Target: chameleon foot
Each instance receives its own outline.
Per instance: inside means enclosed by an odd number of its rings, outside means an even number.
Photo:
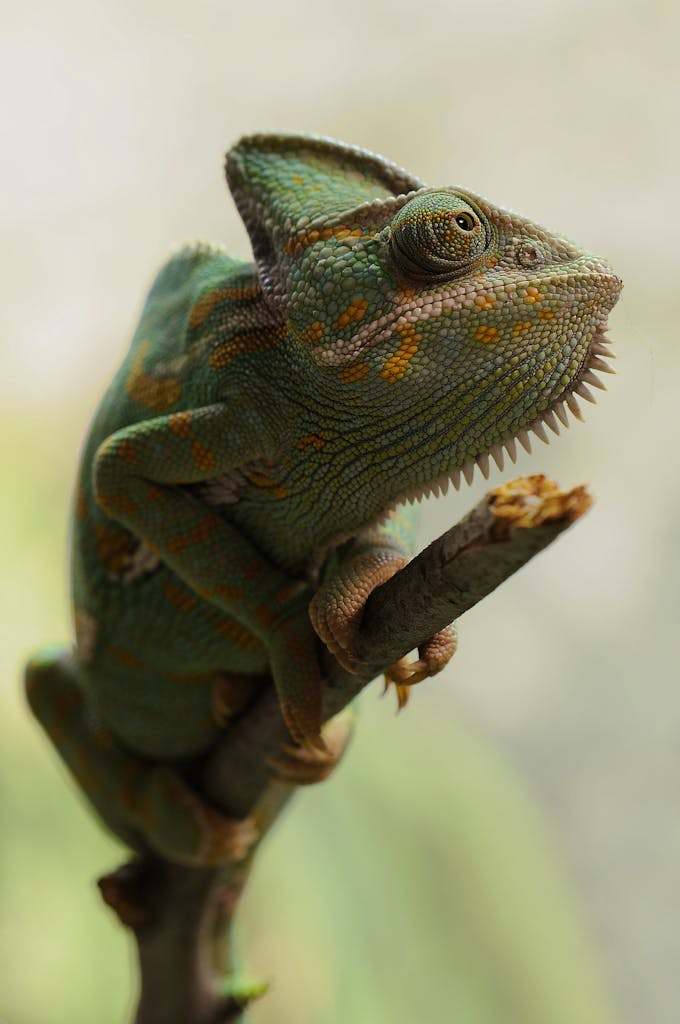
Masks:
[[[258,832],[252,817],[241,820],[229,818],[210,805],[186,783],[172,767],[165,765],[154,765],[137,794],[133,813],[143,823],[148,841],[155,851],[169,860],[193,866],[217,866],[243,861],[258,838]]]
[[[55,744],[63,760],[106,825],[139,853],[153,852],[169,860],[195,866],[224,864],[243,859],[258,837],[252,819],[234,820],[227,818],[190,788],[173,765],[136,756],[120,745],[111,733],[98,727],[87,703],[85,688],[80,685],[78,664],[66,651],[47,650],[34,657],[26,668],[26,690],[31,709]]]
[[[365,555],[354,560],[346,571],[332,578],[320,586],[310,604],[309,615],[315,631],[342,667],[351,672],[357,672],[359,665],[357,647],[361,619],[366,602],[372,591],[392,577],[407,561],[403,558],[386,558],[379,556]]]
[[[457,649],[458,639],[454,624],[428,638],[418,649],[419,657],[411,662],[408,658],[399,659],[385,674],[385,692],[391,685],[395,685],[399,711],[407,705],[410,695],[410,687],[425,679],[435,675],[445,667]]]
[[[267,763],[272,770],[273,777],[278,781],[295,785],[311,785],[323,781],[330,776],[344,754],[352,734],[353,714],[350,709],[346,709],[326,723],[322,731],[325,750],[309,746],[286,746],[279,757],[269,759]]]

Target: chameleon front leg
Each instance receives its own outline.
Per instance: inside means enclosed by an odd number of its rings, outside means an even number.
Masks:
[[[97,452],[94,468],[95,493],[101,508],[146,542],[183,581],[202,597],[215,604],[247,628],[267,649],[271,672],[279,697],[284,718],[293,738],[301,744],[321,745],[321,680],[316,651],[316,638],[307,613],[311,591],[303,581],[290,578],[273,565],[237,528],[182,486],[201,482],[220,475],[263,454],[234,425],[240,421],[233,408],[218,404],[136,423],[110,436]]]
[[[385,522],[364,531],[332,556],[327,567],[326,577],[310,604],[310,617],[317,633],[339,662],[349,671],[356,671],[359,665],[357,646],[361,620],[366,602],[372,591],[389,579],[408,562],[414,548],[416,511],[408,505],[391,511]],[[450,626],[428,638],[419,646],[417,659],[402,658],[385,673],[386,686],[395,685],[400,709],[407,703],[410,686],[439,672],[455,653],[457,642],[455,628]]]

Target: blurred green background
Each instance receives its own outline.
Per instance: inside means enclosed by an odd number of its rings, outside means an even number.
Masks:
[[[463,620],[461,648],[446,674],[422,686],[399,719],[374,685],[364,697],[358,739],[335,780],[300,797],[265,848],[244,907],[242,930],[248,968],[276,979],[271,993],[253,1013],[253,1024],[407,1024],[422,1020],[463,1024],[598,1024],[615,1020],[678,1024],[680,728],[678,594],[680,303],[677,286],[680,8],[669,2],[471,2],[238,2],[1,0],[0,105],[2,126],[0,287],[2,518],[0,757],[0,1018],[4,1024],[121,1024],[133,997],[132,959],[126,938],[100,903],[92,880],[119,861],[123,852],[89,818],[24,706],[18,682],[21,662],[36,645],[70,637],[66,580],[66,520],[77,450],[95,402],[121,356],[152,274],[173,244],[196,236],[223,240],[245,257],[248,243],[221,177],[222,153],[244,131],[275,129],[315,131],[372,148],[435,184],[462,184],[558,229],[610,260],[626,284],[611,324],[621,371],[605,400],[560,440],[520,460],[519,472],[546,471],[565,485],[589,480],[598,500],[587,519]],[[484,491],[476,482],[469,492],[426,505],[422,543],[454,522]]]

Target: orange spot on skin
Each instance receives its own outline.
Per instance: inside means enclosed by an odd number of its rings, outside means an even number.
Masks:
[[[326,435],[322,432],[309,434],[302,437],[298,442],[298,450],[305,451],[311,448],[318,451],[326,445]]]
[[[499,332],[497,328],[486,325],[480,325],[475,332],[475,340],[482,343],[492,343],[497,340]]]
[[[106,654],[113,660],[124,667],[129,669],[138,670],[143,667],[143,663],[136,655],[122,647],[115,645],[107,645],[105,649]]]
[[[534,304],[542,301],[543,295],[534,285],[526,287],[524,301],[528,304]]]
[[[554,318],[554,314],[551,310],[547,309],[546,310],[542,310],[538,312],[539,319],[546,321]]]
[[[487,258],[486,263],[486,268],[492,269],[498,265],[498,259],[492,256]]]
[[[388,359],[380,372],[381,377],[391,383],[400,380],[406,372],[409,362],[418,351],[422,336],[416,332],[413,323],[401,324],[396,327],[396,332],[402,339],[402,343],[399,349]]]
[[[240,287],[228,287],[218,288],[205,294],[193,305],[189,314],[188,323],[191,329],[197,328],[206,320],[216,307],[225,302],[250,300],[259,296],[261,290],[259,284]]]
[[[245,332],[229,340],[218,345],[213,351],[210,358],[210,366],[215,369],[222,369],[229,365],[233,360],[243,355],[273,348],[287,336],[288,330],[287,325],[281,325],[273,329],[257,331]]]
[[[178,402],[181,394],[181,381],[175,377],[162,377],[147,373],[144,367],[144,358],[151,346],[150,340],[144,340],[138,346],[132,358],[132,365],[126,383],[126,391],[128,396],[144,408],[155,413],[165,412]]]
[[[202,471],[209,471],[213,470],[216,462],[216,455],[199,441],[193,441],[191,449],[192,458],[197,468]]]
[[[136,547],[136,543],[129,533],[109,524],[102,524],[97,527],[95,537],[96,548],[98,557],[102,564],[114,575],[121,575],[127,567]]]
[[[136,448],[129,440],[123,440],[117,447],[115,450],[116,457],[127,463],[133,463],[137,461],[138,455]]]
[[[333,328],[339,330],[351,324],[360,322],[364,317],[368,307],[368,301],[364,299],[356,299],[341,312],[333,323]]]
[[[308,325],[302,333],[302,338],[304,342],[311,346],[315,345],[323,338],[325,331],[324,324],[320,321],[315,321]]]
[[[214,631],[219,635],[225,637],[232,643],[241,650],[258,651],[262,649],[262,644],[253,634],[239,623],[230,618],[226,617],[214,624]]]
[[[191,426],[192,414],[190,411],[183,411],[174,414],[168,417],[168,428],[175,434],[180,437],[187,438],[191,436],[192,430]]]
[[[288,634],[285,639],[285,648],[286,654],[290,660],[304,671],[307,667],[308,657],[308,649],[306,645],[295,628],[297,624],[292,619],[290,622],[285,624],[288,628]]]
[[[297,581],[293,581],[283,587],[275,594],[275,600],[279,605],[284,606],[293,600],[300,592],[300,583]]]
[[[515,337],[519,336],[521,333],[527,330],[531,327],[531,322],[527,321],[523,322],[519,321],[513,327],[512,332],[512,336]]]
[[[172,582],[167,582],[164,586],[163,590],[166,598],[174,607],[185,613],[191,611],[198,603],[195,597],[188,591]]]
[[[184,534],[179,534],[169,538],[166,545],[168,553],[173,554],[181,554],[186,548],[203,543],[221,527],[222,523],[221,519],[215,515],[208,515],[201,520],[193,527]]]
[[[100,501],[103,508],[115,515],[117,513],[124,516],[132,516],[137,510],[136,503],[126,494],[122,493],[113,495],[104,495],[100,496]]]
[[[146,491],[145,500],[149,502],[154,502],[160,500],[165,494],[164,488],[155,484],[149,484]]]
[[[475,298],[475,305],[482,310],[490,310],[494,308],[496,304],[496,297],[494,293],[482,293]]]
[[[206,596],[210,599],[214,597],[229,603],[237,601],[242,599],[244,594],[243,588],[238,586],[229,586],[222,584],[217,584]]]
[[[362,379],[369,371],[369,366],[365,363],[361,362],[345,368],[339,374],[342,383],[353,383]]]
[[[297,253],[308,246],[319,241],[326,241],[330,239],[343,240],[353,238],[372,237],[373,231],[363,235],[361,229],[352,229],[342,225],[324,228],[320,230],[315,228],[305,230],[289,239],[284,250],[288,254]]]

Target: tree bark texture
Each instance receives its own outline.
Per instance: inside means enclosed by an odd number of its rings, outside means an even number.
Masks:
[[[232,922],[258,845],[296,789],[271,778],[269,764],[290,742],[271,684],[232,722],[202,768],[200,784],[210,800],[232,818],[254,817],[260,839],[245,861],[222,868],[189,868],[150,857],[134,860],[99,881],[102,896],[135,935],[140,972],[140,994],[134,1024],[221,1024],[242,1020],[248,1002],[263,990],[238,978],[230,935]],[[542,475],[514,480],[490,491],[470,513],[369,596],[362,619],[359,643],[362,673],[353,675],[342,668],[324,647],[320,657],[324,676],[324,721],[347,706],[368,683],[425,640],[470,609],[551,542],[590,507],[591,499],[583,486],[564,493]]]

